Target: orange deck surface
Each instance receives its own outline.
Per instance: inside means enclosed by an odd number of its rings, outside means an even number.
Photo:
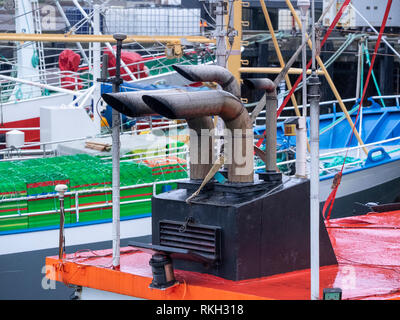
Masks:
[[[266,277],[236,282],[209,275],[179,270],[175,270],[175,275],[180,284],[164,291],[148,288],[152,278],[151,269],[148,263],[151,256],[131,247],[121,248],[120,270],[111,270],[111,250],[87,251],[70,254],[62,261],[55,257],[46,257],[47,277],[66,283],[148,299],[178,300],[185,299],[209,300],[214,299],[264,299],[297,300],[310,298],[310,270],[304,270]],[[340,287],[343,293],[342,299],[400,299],[400,211],[382,213],[374,213],[356,217],[335,219],[326,223],[339,265],[323,267],[320,270],[320,279],[321,297],[323,288]]]

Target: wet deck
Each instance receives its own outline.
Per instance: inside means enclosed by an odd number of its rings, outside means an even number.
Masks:
[[[150,255],[130,247],[121,248],[121,267],[119,271],[111,270],[111,250],[70,253],[62,263],[55,257],[47,257],[48,277],[71,284],[147,299],[179,300],[184,299],[210,300],[215,299],[277,299],[282,300],[297,299],[310,299],[310,270],[304,270],[261,278],[236,282],[219,278],[214,276],[179,270],[175,270],[175,275],[180,284],[164,291],[147,288],[152,280],[151,268],[148,264]],[[362,216],[332,220],[326,223],[339,265],[323,267],[320,270],[320,279],[321,297],[323,288],[340,287],[343,293],[342,299],[400,299],[400,211],[383,213],[372,213]]]

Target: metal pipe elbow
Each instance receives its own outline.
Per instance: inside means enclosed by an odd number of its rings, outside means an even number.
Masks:
[[[140,91],[135,91],[133,92],[104,93],[102,96],[103,100],[112,108],[116,110],[120,113],[130,117],[135,117],[152,115],[156,113],[143,102],[142,97],[146,92]]]
[[[255,90],[253,89],[260,90],[264,90],[269,93],[275,92],[276,88],[276,87],[275,83],[271,80],[267,78],[246,78],[248,79],[243,79],[243,83],[249,88]]]
[[[253,182],[254,178],[253,147],[253,133],[252,122],[246,110],[240,100],[231,94],[221,90],[215,90],[211,91],[205,91],[174,93],[156,96],[146,95],[142,97],[144,102],[157,113],[171,119],[195,119],[212,115],[219,116],[223,119],[228,130],[231,138],[226,148],[230,157],[231,164],[228,164],[228,180],[231,182]]]
[[[200,159],[191,159],[190,179],[204,179],[212,166],[213,148],[213,138],[210,136],[205,147],[203,145],[204,139],[201,138],[202,134],[201,129],[208,129],[210,133],[214,128],[214,124],[211,117],[204,117],[187,119],[188,126],[191,130],[190,149],[195,149]],[[148,94],[151,92],[152,96],[163,95],[167,95],[171,93],[186,92],[182,90],[178,89],[166,89],[168,90],[141,91],[110,93],[103,94],[102,97],[108,105],[125,115],[132,117],[158,115],[158,113],[149,107],[142,99],[143,95]]]
[[[142,96],[150,92],[147,90],[140,90],[138,91],[123,92],[111,93],[106,93],[102,94],[103,100],[114,109],[123,114],[130,117],[139,117],[143,116],[158,115],[143,101]],[[180,92],[184,91],[180,89],[165,89],[163,90],[156,90],[152,91],[152,95],[165,94],[169,92]]]
[[[224,120],[227,125],[241,115],[248,116],[247,112],[240,100],[231,94],[221,90],[211,90],[209,91],[185,92],[178,92],[154,96],[156,95],[148,94],[142,96],[143,101],[152,109],[157,113],[171,119],[191,119],[206,116],[211,116],[218,115]]]
[[[240,87],[238,83],[232,73],[227,69],[220,66],[214,65],[173,65],[174,70],[180,74],[187,79],[194,82],[215,82],[219,84],[222,88],[224,90],[232,94],[238,98],[242,97]]]

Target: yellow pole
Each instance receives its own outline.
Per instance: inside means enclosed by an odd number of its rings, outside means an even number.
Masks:
[[[316,55],[316,59],[320,67],[324,73],[326,79],[330,86],[333,93],[338,101],[340,107],[351,127],[359,143],[363,146],[364,144],[345,106],[338,91],[337,90],[327,70],[324,65],[324,64],[319,55]],[[290,0],[285,0],[288,6],[300,29],[302,28],[301,22]],[[368,155],[368,151],[366,147],[363,147],[363,150],[366,155]],[[312,48],[312,43],[309,38],[308,43],[309,47]]]
[[[242,73],[260,73],[279,74],[283,69],[284,68],[274,67],[242,67],[238,70]],[[287,74],[294,74],[299,75],[303,72],[301,68],[289,68]],[[325,74],[322,70],[318,70],[316,74],[323,75]],[[312,70],[308,68],[307,73],[307,74],[311,74]]]
[[[14,33],[0,33],[0,41],[28,41],[51,42],[80,42],[84,43],[95,42],[105,42],[116,43],[116,40],[110,35],[88,35],[66,34],[36,34]],[[152,36],[132,35],[128,35],[124,43],[134,42],[147,43],[152,43],[157,42],[177,44],[181,44],[181,39],[185,39],[190,42],[205,43],[216,43],[215,39],[211,39],[201,36]]]
[[[241,50],[242,28],[242,0],[237,0],[233,2],[233,7],[231,11],[228,7],[228,13],[226,17],[226,23],[228,23],[228,18],[230,10],[233,15],[233,26],[237,33],[237,34],[234,38],[234,42],[230,48],[228,41],[227,43],[227,55],[228,53],[227,66],[228,70],[233,74],[236,80],[240,83],[240,72],[239,70],[241,66]]]

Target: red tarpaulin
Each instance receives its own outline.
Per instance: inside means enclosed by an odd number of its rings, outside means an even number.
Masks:
[[[125,63],[136,78],[145,78],[148,76],[148,72],[147,68],[144,64],[144,60],[140,54],[133,52],[121,51],[121,60]],[[115,68],[108,71],[111,77],[115,76],[116,59],[112,52],[108,48],[103,52],[108,55],[108,68]],[[125,70],[121,66],[120,70],[121,74],[121,78],[126,81],[132,80]],[[136,63],[141,61],[143,63]],[[115,46],[113,50],[116,50]]]
[[[77,72],[78,70],[81,58],[80,55],[68,49],[61,52],[59,59],[59,67],[62,72],[61,81],[61,85],[63,88],[73,90],[82,88],[81,81],[78,76],[71,72]]]

